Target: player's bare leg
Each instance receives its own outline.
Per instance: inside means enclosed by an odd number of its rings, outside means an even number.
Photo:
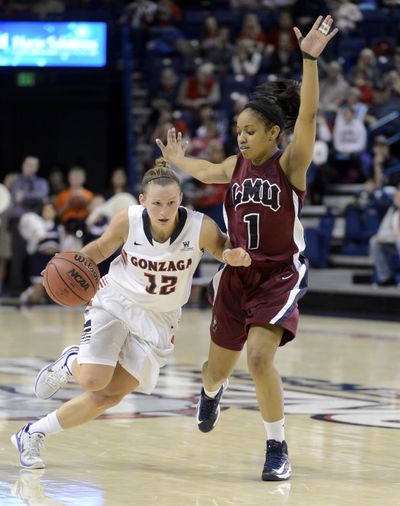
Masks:
[[[45,465],[40,455],[40,451],[44,444],[45,436],[85,423],[98,417],[107,409],[119,403],[124,396],[137,388],[139,382],[118,364],[115,369],[110,367],[114,372],[111,381],[104,389],[92,392],[86,392],[67,402],[58,409],[40,420],[27,424],[11,437],[12,442],[19,452],[21,467],[35,469],[45,468]]]
[[[233,370],[239,357],[241,352],[226,349],[219,346],[211,341],[210,346],[208,361],[204,363],[202,371],[203,384],[197,409],[197,421],[199,429],[203,432],[209,432],[215,427],[219,419],[220,411],[220,401],[223,394],[228,385],[228,378]]]
[[[247,358],[249,371],[255,384],[257,399],[263,419],[267,434],[267,453],[262,475],[262,479],[266,481],[273,481],[284,480],[290,477],[291,469],[288,457],[287,445],[284,439],[284,404],[282,383],[279,374],[274,365],[274,357],[281,340],[283,332],[282,328],[270,325],[252,325],[249,331],[247,343]]]

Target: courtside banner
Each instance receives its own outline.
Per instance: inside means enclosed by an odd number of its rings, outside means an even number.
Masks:
[[[11,22],[0,21],[0,67],[104,67],[106,63],[107,41],[107,27],[106,22]]]

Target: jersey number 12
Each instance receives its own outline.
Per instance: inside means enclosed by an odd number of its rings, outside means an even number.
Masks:
[[[178,279],[176,276],[171,276],[161,275],[161,286],[158,286],[156,282],[156,274],[144,273],[144,275],[148,278],[149,282],[145,288],[149,294],[160,295],[167,295],[174,292],[176,290],[176,286]]]

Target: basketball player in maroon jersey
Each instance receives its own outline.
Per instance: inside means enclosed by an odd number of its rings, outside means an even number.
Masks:
[[[213,312],[211,324],[211,342],[208,360],[203,367],[203,386],[197,411],[197,420],[200,431],[209,432],[214,428],[219,418],[221,397],[228,383],[227,379],[233,370],[246,340],[248,367],[255,384],[257,398],[267,435],[266,456],[262,477],[265,482],[290,479],[291,469],[284,434],[284,410],[282,382],[273,362],[277,348],[295,337],[299,318],[297,303],[307,290],[307,263],[301,253],[304,249],[303,230],[299,218],[306,191],[306,173],[313,156],[318,104],[318,78],[317,59],[338,30],[331,30],[333,20],[331,16],[320,16],[304,39],[298,28],[294,28],[303,56],[303,75],[301,92],[293,81],[279,80],[261,85],[239,115],[237,122],[237,137],[240,154],[228,158],[219,165],[186,157],[181,134],[172,129],[168,133],[166,146],[157,138],[157,143],[166,159],[204,183],[230,183],[225,202],[230,240],[234,247],[242,247],[250,253],[252,260],[251,267],[233,269],[226,265],[213,279]],[[283,152],[277,148],[281,131],[292,129],[294,134],[290,143]]]

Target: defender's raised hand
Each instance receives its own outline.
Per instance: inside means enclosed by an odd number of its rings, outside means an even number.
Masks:
[[[323,19],[323,16],[319,16],[311,29],[304,38],[300,30],[296,27],[293,28],[296,36],[298,40],[299,46],[305,57],[312,57],[309,59],[316,59],[322,52],[327,44],[338,32],[338,28],[333,29],[331,33],[330,31],[333,23],[333,18],[329,15]]]
[[[156,139],[156,144],[160,149],[165,160],[172,163],[176,160],[180,158],[185,156],[185,152],[188,145],[188,141],[183,141],[181,131],[176,135],[175,128],[170,128],[167,133],[167,142],[165,146],[160,139]]]

